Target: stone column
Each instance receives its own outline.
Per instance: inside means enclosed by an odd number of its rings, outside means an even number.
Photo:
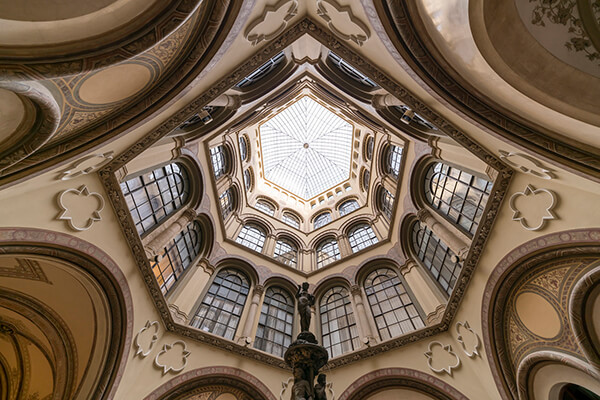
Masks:
[[[255,321],[258,308],[262,295],[264,292],[264,287],[261,285],[256,285],[252,293],[251,305],[247,316],[241,338],[242,340],[246,340],[247,338],[251,338],[252,331],[254,326],[254,321]]]
[[[361,286],[355,285],[351,287],[351,293],[353,297],[354,303],[356,307],[356,312],[362,333],[364,338],[368,339],[368,343],[372,345],[376,343],[376,338],[373,336],[370,323],[368,319],[363,301]]]
[[[151,257],[158,255],[166,245],[190,223],[196,216],[196,212],[192,209],[187,209],[180,215],[178,219],[165,228],[164,230],[145,245],[146,252]]]
[[[427,315],[438,312],[439,311],[439,307],[445,305],[446,301],[445,294],[438,288],[433,280],[414,259],[408,259],[401,268],[400,271],[404,279],[412,292],[415,296],[416,300]]]
[[[276,236],[269,233],[266,237],[262,252],[260,252],[269,256],[272,256],[274,253],[276,242]]]
[[[341,235],[336,237],[336,238],[340,252],[341,258],[343,258],[352,254],[353,254],[351,247],[346,236]]]
[[[417,216],[420,222],[424,224],[443,242],[454,252],[458,259],[452,261],[463,261],[466,257],[470,247],[465,243],[456,235],[445,226],[434,218],[428,210],[424,209],[420,209],[417,213]]]

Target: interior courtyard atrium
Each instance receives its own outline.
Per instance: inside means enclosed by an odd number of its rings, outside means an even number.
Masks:
[[[600,400],[600,5],[597,0],[146,0],[0,0],[0,400]],[[307,337],[306,325],[327,356],[323,366],[309,377],[293,368],[288,350]]]

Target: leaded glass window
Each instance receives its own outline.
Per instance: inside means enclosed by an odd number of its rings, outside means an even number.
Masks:
[[[298,250],[296,246],[290,241],[283,239],[279,239],[276,243],[274,254],[274,258],[279,261],[289,266],[296,268],[297,264],[297,260]]]
[[[231,269],[222,269],[217,274],[202,302],[191,321],[191,326],[195,327],[201,330],[229,339],[233,339],[248,295],[250,286],[247,277],[237,270]]]
[[[248,145],[247,140],[244,136],[240,136],[239,139],[240,156],[243,162],[244,161],[247,159],[248,151]]]
[[[368,301],[380,335],[382,340],[386,340],[415,330],[424,327],[424,323],[416,308],[415,303],[406,289],[396,272],[389,268],[378,268],[369,274],[365,281],[364,286]]]
[[[244,172],[243,179],[244,177],[244,183],[246,191],[250,191],[252,187],[252,174],[250,169],[246,169]]]
[[[365,75],[356,69],[336,54],[332,52],[329,52],[328,56],[332,63],[348,76],[356,81],[361,83],[369,87],[374,88],[378,85],[370,79]]]
[[[368,192],[370,184],[370,171],[365,169],[363,172],[362,178],[363,188],[365,192]]]
[[[366,248],[378,242],[378,239],[373,230],[372,227],[367,224],[361,224],[351,229],[348,235],[348,239],[352,250],[354,253]]]
[[[200,252],[202,237],[201,229],[199,223],[194,221],[186,226],[174,239],[169,242],[162,252],[152,264],[151,267],[163,294],[167,293]]]
[[[234,196],[233,189],[229,188],[223,192],[219,198],[219,201],[221,209],[223,220],[227,219],[233,210],[234,206]]]
[[[181,164],[172,163],[130,179],[120,185],[137,230],[140,235],[146,232],[180,208],[189,199],[190,185],[187,172]]]
[[[366,145],[366,157],[367,161],[370,161],[371,160],[373,156],[374,146],[374,140],[373,136],[371,136],[367,138]]]
[[[268,215],[273,216],[275,212],[275,210],[274,206],[267,202],[263,200],[258,200],[255,205],[256,208],[262,212]]]
[[[270,59],[265,63],[255,70],[249,75],[235,85],[236,88],[242,88],[248,86],[262,78],[267,75],[277,67],[285,58],[283,51],[282,51]]]
[[[431,273],[433,277],[440,285],[445,292],[450,295],[462,268],[462,264],[458,262],[458,258],[450,248],[444,243],[427,227],[422,225],[417,221],[413,227],[412,241],[415,252],[420,260]]]
[[[441,214],[445,216],[463,230],[471,235],[475,233],[489,197],[493,183],[485,179],[473,175],[454,167],[439,162],[433,164],[428,168],[425,179],[425,193],[427,201]]]
[[[344,216],[359,208],[359,205],[357,201],[353,199],[343,202],[339,207],[339,212],[341,216]]]
[[[241,230],[236,240],[236,242],[245,246],[257,252],[261,252],[266,238],[266,235],[263,229],[257,226],[253,225],[244,225]]]
[[[393,211],[394,200],[394,196],[385,188],[381,187],[379,193],[379,202],[380,210],[390,219],[391,219]]]
[[[291,343],[292,339],[292,335],[294,311],[294,304],[293,297],[284,289],[277,287],[269,287],[266,291],[263,303],[254,345],[255,348],[265,351],[279,357],[283,357],[285,351]]]
[[[295,228],[299,228],[300,226],[300,221],[297,217],[292,214],[288,212],[284,212],[282,216],[282,221],[287,224]]]
[[[386,156],[386,172],[391,175],[396,179],[399,177],[403,149],[401,147],[393,145],[389,145]]]
[[[214,147],[210,149],[211,160],[213,168],[214,175],[216,179],[217,179],[226,174],[228,166],[227,165],[227,160],[224,147],[221,145]]]
[[[325,225],[326,225],[332,221],[332,217],[330,212],[325,212],[320,214],[314,219],[313,224],[314,229],[317,229]]]
[[[340,260],[341,256],[338,244],[336,240],[332,238],[328,238],[321,242],[316,248],[317,268],[321,268],[335,261]]]
[[[347,289],[341,286],[337,286],[328,290],[321,299],[320,304],[320,311],[322,342],[323,346],[327,349],[330,358],[336,357],[360,347],[357,325],[353,314],[353,310],[348,291]]]

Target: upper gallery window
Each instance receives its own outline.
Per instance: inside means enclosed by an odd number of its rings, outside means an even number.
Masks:
[[[200,329],[228,339],[233,339],[248,295],[250,286],[247,277],[240,272],[234,269],[224,269],[218,272],[216,276],[197,311],[193,317],[190,325]]]
[[[427,200],[440,214],[444,215],[466,232],[473,235],[476,231],[493,185],[490,181],[480,178],[454,167],[438,162],[433,164],[428,168],[425,179],[425,195]]]
[[[214,147],[210,149],[210,153],[213,170],[215,178],[217,179],[227,173],[227,169],[228,167],[227,163],[227,159],[224,146],[220,145]]]
[[[257,226],[253,225],[244,225],[241,230],[236,240],[236,242],[241,244],[257,252],[261,252],[265,241],[266,237],[264,230]]]
[[[167,245],[157,259],[158,260],[153,262],[151,267],[163,294],[166,294],[168,291],[179,278],[184,271],[198,255],[200,250],[202,237],[200,225],[195,221],[191,223],[172,240]]]
[[[244,177],[244,183],[246,191],[250,191],[252,187],[252,182],[253,184],[251,169],[249,168],[244,171],[243,179]]]
[[[282,221],[287,224],[295,228],[299,228],[300,226],[300,220],[294,215],[289,212],[284,212],[282,216]]]
[[[373,230],[368,224],[360,224],[349,231],[348,237],[352,251],[355,253],[372,245],[377,243],[378,239]]]
[[[120,185],[139,234],[143,234],[163,220],[185,204],[189,196],[190,186],[187,171],[180,163],[172,163],[130,179]]]
[[[332,238],[327,238],[320,243],[316,248],[317,268],[321,268],[341,258],[341,256],[338,244],[336,240]]]
[[[344,216],[359,208],[359,205],[357,201],[353,199],[343,202],[339,207],[339,212],[341,216]]]
[[[256,208],[264,213],[268,215],[273,216],[275,212],[275,207],[271,204],[269,202],[262,200],[258,200],[255,205]]]
[[[458,261],[458,257],[427,227],[422,225],[417,221],[413,227],[412,242],[414,250],[418,257],[447,294],[451,294],[462,268],[462,264]]]
[[[221,209],[223,220],[226,220],[234,208],[234,193],[232,188],[229,188],[223,192],[219,198],[219,201]]]
[[[288,291],[281,288],[272,286],[267,289],[263,303],[257,331],[254,343],[254,347],[280,357],[283,357],[285,350],[291,345],[294,311],[294,303],[293,298]]]
[[[370,183],[370,172],[368,169],[364,169],[363,171],[362,178],[363,188],[365,192],[368,192]]]
[[[240,136],[239,139],[240,156],[243,162],[247,159],[248,155],[248,139],[244,136]]]
[[[390,220],[393,212],[394,197],[386,188],[380,187],[379,194],[379,208]]]
[[[296,268],[297,264],[297,260],[298,250],[296,246],[290,241],[283,239],[279,239],[276,243],[274,254],[274,258],[279,261],[289,266]]]
[[[390,145],[387,150],[386,154],[385,167],[385,171],[396,179],[398,179],[400,170],[403,149],[400,146]]]
[[[386,340],[415,330],[424,327],[424,324],[411,297],[404,286],[403,282],[399,278],[396,272],[389,268],[378,268],[369,274],[366,279],[364,286],[368,301],[377,327],[382,340]]]
[[[373,156],[374,146],[374,140],[373,136],[369,136],[366,140],[366,150],[365,157],[366,155],[366,160],[369,161],[371,160]]]
[[[266,76],[278,66],[285,58],[284,52],[282,51],[273,57],[235,85],[236,88],[242,88],[248,86]]]
[[[332,221],[332,216],[330,212],[324,212],[315,217],[313,221],[313,225],[314,229],[317,229],[325,225],[326,225]]]
[[[370,79],[352,66],[336,54],[332,52],[329,52],[328,56],[332,63],[337,66],[340,70],[350,77],[356,81],[361,83],[372,88],[377,87],[377,84]]]
[[[349,294],[347,289],[341,286],[337,286],[328,290],[321,298],[319,312],[320,310],[322,342],[323,346],[327,349],[330,359],[360,347],[358,331],[351,304]]]

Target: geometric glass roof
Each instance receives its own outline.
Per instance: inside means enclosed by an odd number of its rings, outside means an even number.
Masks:
[[[276,115],[262,123],[259,128],[263,159],[263,167],[265,179],[302,198],[307,200],[348,179],[350,172],[353,126],[309,96],[305,95]]]

